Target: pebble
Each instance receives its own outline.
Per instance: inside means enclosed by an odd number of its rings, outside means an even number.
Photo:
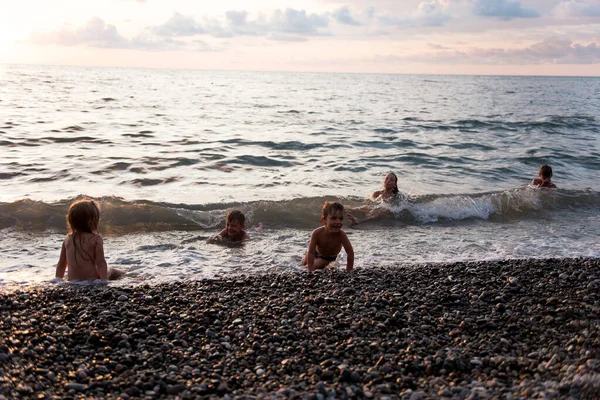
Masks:
[[[78,392],[86,390],[88,386],[84,384],[76,383],[69,383],[65,385],[65,389],[70,390],[74,390]]]
[[[314,274],[289,274],[258,276],[238,276],[204,281],[122,287],[57,287],[28,289],[26,298],[16,293],[0,293],[0,308],[3,340],[0,344],[0,372],[9,368],[11,376],[20,377],[19,385],[0,374],[0,395],[8,398],[53,396],[59,398],[103,398],[109,393],[122,398],[265,398],[341,398],[414,399],[444,397],[467,398],[589,398],[599,386],[600,366],[594,350],[600,347],[600,294],[595,288],[600,280],[600,261],[593,259],[557,259],[549,260],[513,260],[359,269],[350,274],[330,269]]]

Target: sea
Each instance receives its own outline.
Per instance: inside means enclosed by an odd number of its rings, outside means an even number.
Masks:
[[[224,71],[0,65],[0,288],[28,285],[51,285],[62,242],[67,232],[65,216],[71,202],[86,196],[97,200],[101,207],[100,229],[109,266],[126,271],[122,284],[141,284],[271,273],[305,273],[301,265],[312,230],[319,227],[322,203],[337,200],[364,222],[344,228],[354,248],[356,269],[444,262],[566,257],[600,257],[600,77],[458,76]],[[242,244],[209,244],[206,240],[224,228],[226,211],[233,209],[244,211],[250,240]],[[388,172],[397,174],[400,193],[389,202],[371,198]],[[553,166],[556,189],[541,189],[529,185],[543,163]],[[344,268],[347,258],[343,250],[332,268]]]

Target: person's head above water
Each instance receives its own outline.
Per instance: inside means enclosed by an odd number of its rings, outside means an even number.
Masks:
[[[397,194],[399,191],[397,184],[398,180],[397,176],[394,173],[390,172],[384,178],[383,183],[384,191],[388,191],[391,190],[393,194]]]
[[[542,179],[546,179],[551,178],[553,174],[552,169],[549,165],[545,164],[546,165],[542,165],[539,170],[539,175]]]
[[[552,181],[553,172],[551,166],[545,164],[540,167],[538,174],[539,174],[539,178],[535,178],[532,182],[532,185],[544,188],[556,188],[556,185]]]
[[[241,211],[237,210],[230,210],[226,215],[226,228],[228,235],[235,238],[236,237],[244,234],[245,224],[245,216]]]

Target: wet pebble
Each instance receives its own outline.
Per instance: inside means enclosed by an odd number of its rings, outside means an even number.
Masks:
[[[552,260],[510,260],[377,268],[347,272],[331,270],[308,274],[227,277],[222,279],[127,287],[58,287],[34,289],[25,293],[0,293],[3,341],[0,345],[0,372],[8,370],[21,379],[17,384],[0,374],[0,395],[9,398],[54,396],[60,398],[103,398],[109,393],[122,398],[236,398],[242,395],[257,398],[416,398],[589,398],[597,387],[600,370],[595,349],[600,348],[600,296],[595,288],[600,279],[600,261],[592,259],[556,259]]]

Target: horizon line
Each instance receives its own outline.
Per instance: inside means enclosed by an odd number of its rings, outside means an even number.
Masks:
[[[367,72],[345,71],[294,70],[285,70],[231,69],[224,68],[222,69],[179,67],[154,67],[132,66],[84,65],[63,64],[21,63],[10,63],[0,62],[0,65],[7,66],[49,67],[56,68],[87,68],[110,69],[168,70],[196,71],[225,72],[242,72],[263,73],[267,72],[274,73],[338,74],[373,75],[393,75],[416,76],[469,76],[492,77],[538,77],[542,78],[546,77],[567,78],[600,78],[600,73],[596,75],[575,75],[553,74],[542,75],[538,74],[503,74],[469,73],[433,73],[423,72],[419,73],[401,72]]]

